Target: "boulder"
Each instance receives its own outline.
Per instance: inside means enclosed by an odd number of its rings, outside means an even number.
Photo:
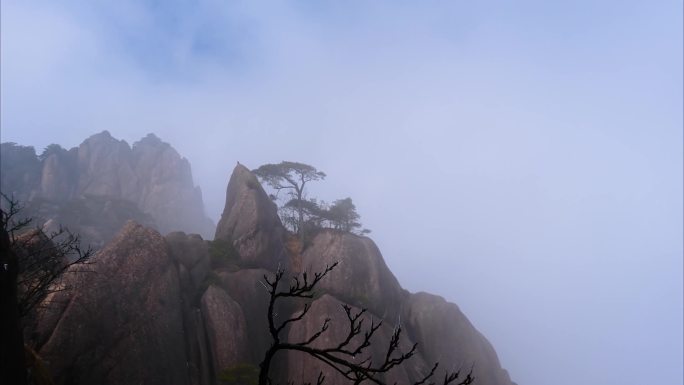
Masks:
[[[226,195],[226,204],[220,220],[217,226],[215,239],[223,239],[231,241],[240,255],[243,265],[250,267],[263,267],[268,269],[275,270],[279,264],[284,265],[288,260],[284,247],[285,231],[278,216],[276,206],[265,192],[256,177],[244,166],[239,163],[234,169],[228,184]]]
[[[214,369],[214,374],[218,376],[223,371],[248,362],[248,341],[246,321],[240,306],[221,288],[211,285],[204,293],[201,300],[201,307],[210,350],[213,358],[212,364]]]
[[[305,341],[320,330],[326,318],[331,318],[329,329],[313,342],[311,346],[317,348],[335,347],[345,340],[349,331],[349,321],[342,307],[344,303],[329,295],[323,295],[313,303],[307,315],[300,321],[293,323],[287,336],[289,343],[296,343]],[[308,354],[289,350],[286,354],[286,373],[279,373],[279,380],[285,382],[285,378],[301,383],[315,383],[319,373],[323,373],[326,385],[345,385],[351,383],[329,366]],[[377,330],[370,341],[370,345],[359,356],[337,355],[341,358],[359,363],[369,357],[377,364],[383,362],[396,324],[384,321],[382,326]],[[406,384],[416,382],[431,370],[419,355],[414,355],[402,364],[379,376],[386,383],[401,383]],[[367,312],[362,316],[365,320],[360,334],[353,338],[349,346],[353,349],[363,341],[363,334],[370,326],[371,321],[379,322],[380,318],[376,315]],[[402,352],[407,352],[413,346],[413,342],[402,333],[399,346]],[[360,309],[352,306],[352,314],[356,314]],[[393,358],[399,356],[395,354]]]
[[[175,259],[189,271],[193,287],[197,288],[202,282],[209,271],[210,267],[209,248],[207,242],[203,240],[201,236],[197,234],[186,234],[182,232],[173,232],[166,235],[165,238],[168,245],[171,256]]]
[[[178,273],[162,236],[158,232],[129,221],[111,243],[93,257],[88,272],[80,273],[74,278],[67,304],[53,331],[39,352],[60,384],[113,384],[134,383],[157,384],[189,384]]]
[[[461,368],[465,374],[472,366],[476,385],[513,385],[507,372],[501,366],[495,351],[487,339],[477,331],[466,317],[455,304],[447,302],[441,297],[427,293],[421,292],[409,296],[404,307],[404,314],[402,318],[411,337],[420,343],[418,349],[427,362],[440,362],[440,368],[437,379],[443,376],[443,369]]]
[[[338,266],[321,281],[318,288],[356,306],[369,309],[386,319],[393,319],[398,316],[402,301],[407,295],[385,263],[380,251],[370,238],[331,229],[325,229],[315,235],[310,246],[304,252],[302,258],[302,268],[310,273],[323,271],[326,265],[332,265],[335,261],[339,262]]]

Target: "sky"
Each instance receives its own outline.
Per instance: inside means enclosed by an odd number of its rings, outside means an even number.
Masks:
[[[101,1],[5,1],[1,3],[0,108],[1,140],[35,146],[39,152],[51,142],[70,148],[103,129],[131,144],[152,131],[173,146],[192,163],[195,182],[202,187],[207,214],[217,221],[222,211],[228,177],[237,160],[249,167],[289,160],[308,163],[327,173],[327,180],[310,185],[308,195],[329,201],[350,196],[399,282],[410,291],[430,291],[456,303],[494,346],[503,365],[519,385],[630,384],[682,385],[683,381],[683,149],[682,4],[678,1],[420,1]]]

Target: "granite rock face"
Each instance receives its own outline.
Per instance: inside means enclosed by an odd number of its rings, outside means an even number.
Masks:
[[[244,315],[240,306],[222,289],[212,285],[204,293],[201,300],[201,307],[210,348],[212,354],[214,371],[217,377],[222,371],[248,362],[248,353],[249,347],[246,322]]]
[[[221,286],[240,306],[244,314],[247,321],[247,333],[250,344],[248,363],[256,366],[262,361],[264,352],[269,348],[272,341],[268,330],[267,313],[269,297],[262,283],[264,275],[272,275],[270,271],[263,269],[242,269],[235,272],[219,272]]]
[[[182,231],[201,234],[207,240],[213,236],[215,228],[211,220],[205,216],[201,190],[194,186],[189,162],[183,158],[168,144],[151,134],[130,146],[124,141],[113,138],[106,130],[88,138],[76,148],[67,151],[57,145],[51,145],[38,157],[32,147],[19,146],[12,143],[2,143],[2,154],[0,191],[8,195],[12,195],[26,205],[27,213],[41,222],[52,220],[67,226],[97,248],[113,237],[127,219],[134,220],[157,229],[161,232]]]
[[[237,165],[229,182],[225,209],[213,244],[196,235],[174,232],[164,237],[153,230],[130,221],[115,238],[94,257],[90,272],[70,274],[66,282],[71,288],[46,298],[54,311],[41,313],[32,325],[29,342],[47,363],[58,384],[126,384],[130,383],[208,385],[219,384],[218,377],[222,370],[245,364],[257,367],[271,343],[267,319],[269,296],[263,281],[264,275],[272,277],[278,265],[286,270],[281,289],[290,284],[290,259],[299,258],[297,265],[312,274],[337,261],[339,265],[320,282],[308,314],[282,331],[281,337],[292,343],[305,341],[320,329],[326,317],[333,319],[330,327],[314,343],[319,347],[339,344],[347,336],[349,324],[341,305],[368,309],[364,329],[372,320],[384,322],[366,352],[377,362],[382,361],[395,327],[400,324],[403,331],[400,345],[404,351],[417,342],[418,350],[416,355],[384,376],[385,381],[400,384],[418,380],[438,361],[441,368],[468,370],[473,365],[477,385],[515,385],[501,366],[492,345],[477,331],[458,307],[437,296],[424,293],[410,294],[402,288],[385,263],[372,239],[336,230],[319,230],[305,248],[294,255],[284,251],[283,241],[288,235],[278,219],[276,209],[254,176],[243,165]],[[319,371],[326,376],[326,384],[347,384],[332,368],[299,353],[286,352],[275,356],[271,372],[273,383],[316,381]],[[239,262],[216,265],[216,244],[230,241],[239,253]],[[302,311],[303,302],[283,300],[275,308],[276,318],[281,321]],[[120,183],[106,188],[125,190]],[[113,173],[126,173],[114,168]],[[435,380],[443,376],[441,369]]]
[[[411,295],[405,303],[403,319],[409,332],[416,340],[421,342],[418,349],[427,362],[440,362],[444,366],[455,365],[466,370],[472,366],[476,384],[486,385],[513,384],[506,370],[502,369],[495,351],[487,339],[479,332],[475,328],[455,304],[447,302],[441,297],[421,292]]]
[[[138,181],[138,190],[136,191],[137,203],[142,210],[151,214],[155,219],[162,233],[177,230],[193,233],[197,233],[210,240],[214,230],[214,224],[205,216],[201,190],[198,186],[194,186],[190,164],[187,159],[183,158],[167,143],[163,142],[152,133],[141,140],[133,144],[131,163],[134,167]]]
[[[173,258],[179,262],[188,272],[192,287],[194,289],[198,288],[204,280],[210,269],[210,262],[208,242],[204,240],[197,234],[186,234],[182,232],[173,232],[166,235],[165,239],[169,247],[170,252]]]
[[[324,229],[315,234],[311,242],[296,258],[303,271],[317,272],[337,261],[339,265],[320,282],[318,288],[323,296],[313,302],[312,308],[304,319],[291,325],[287,333],[288,342],[303,341],[319,330],[326,317],[331,317],[334,322],[326,332],[316,341],[316,345],[329,346],[344,339],[349,328],[341,305],[346,303],[357,308],[368,308],[368,317],[383,321],[386,325],[378,331],[368,352],[377,362],[388,346],[393,326],[401,322],[404,332],[402,346],[411,346],[413,340],[419,343],[419,352],[403,365],[386,374],[384,379],[390,383],[405,383],[418,380],[438,361],[443,369],[463,368],[465,372],[475,363],[476,384],[493,385],[513,385],[507,373],[503,370],[491,345],[470,323],[457,307],[438,297],[422,293],[410,294],[402,288],[385,263],[380,251],[371,239],[346,232]],[[267,258],[275,254],[264,252],[273,249],[273,232],[277,234],[276,240],[280,242],[282,229],[275,208],[250,172],[238,164],[228,186],[226,209],[217,229],[217,239],[227,239],[233,241],[245,261],[255,261],[269,270],[244,269],[230,273],[220,273],[222,284],[245,311],[250,337],[261,334],[258,351],[264,352],[269,342],[266,321],[267,298],[264,288],[257,284],[263,274],[272,274],[274,261]],[[272,375],[276,381],[285,382],[291,380],[315,382],[319,371],[326,375],[326,384],[343,384],[347,382],[327,366],[302,354],[289,352],[283,359],[273,361]],[[286,303],[276,312],[296,315],[302,304]],[[252,359],[252,363],[259,363],[259,352]],[[261,298],[257,303],[249,298]],[[258,239],[257,243],[243,242]],[[436,378],[443,376],[442,369]]]
[[[226,195],[226,204],[220,220],[217,226],[215,238],[231,241],[238,252],[244,264],[251,267],[263,267],[274,270],[280,263],[282,267],[288,261],[284,247],[285,231],[278,216],[276,206],[268,196],[254,175],[244,165],[238,164],[234,169],[228,184]]]
[[[49,337],[39,349],[40,354],[49,364],[50,369],[60,384],[104,384],[142,383],[151,384],[187,384],[189,380],[185,348],[180,289],[178,274],[166,247],[163,236],[130,221],[115,239],[94,257],[89,272],[79,274],[75,277],[77,290],[71,290],[66,298],[67,304]]]
[[[332,294],[352,304],[366,308],[388,319],[396,318],[399,313],[402,301],[409,294],[401,286],[387,266],[379,250],[373,241],[369,238],[341,231],[327,229],[321,231],[314,237],[311,245],[304,252],[302,258],[302,267],[306,270],[315,272],[323,270],[326,265],[331,265],[335,262],[340,263],[320,284],[320,289]]]
[[[78,148],[78,171],[79,175],[77,193],[79,195],[88,195],[114,197],[135,202],[138,189],[138,178],[134,170],[135,166],[130,161],[133,155],[130,147],[124,140],[117,140],[105,131],[87,138]]]
[[[288,340],[295,343],[305,341],[315,333],[320,330],[327,317],[332,319],[330,327],[311,345],[316,348],[325,348],[337,346],[346,339],[349,329],[349,323],[342,307],[344,303],[329,295],[324,295],[312,303],[311,309],[305,318],[300,322],[293,324],[288,333]],[[315,383],[319,373],[325,375],[325,385],[345,385],[351,382],[329,366],[305,354],[298,352],[286,352],[287,366],[287,378],[300,380],[304,383]],[[352,361],[361,362],[368,358],[377,363],[383,362],[391,339],[394,325],[387,321],[376,331],[371,340],[371,344],[361,355],[352,357],[338,354],[339,357]],[[419,381],[430,369],[418,354],[408,360],[404,364],[393,369],[384,374],[381,378],[387,383],[402,383],[407,384]],[[400,346],[405,350],[410,349],[414,342],[404,336],[400,341]],[[349,347],[357,347],[363,340],[363,335],[358,335],[350,341]],[[372,316],[377,324],[382,318],[376,315],[366,313],[364,324],[366,328]],[[352,314],[359,312],[360,308],[352,307]]]
[[[77,150],[75,149],[68,151],[62,149],[61,151],[55,151],[45,158],[43,162],[42,173],[40,180],[40,196],[51,201],[65,201],[70,199],[74,194],[78,184],[77,159]]]

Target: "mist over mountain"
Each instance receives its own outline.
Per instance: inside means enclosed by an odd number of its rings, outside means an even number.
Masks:
[[[404,347],[419,343],[415,356],[380,377],[387,383],[414,383],[431,370],[432,364],[439,361],[436,380],[452,370],[471,371],[478,385],[514,385],[491,344],[477,330],[456,305],[429,293],[411,293],[401,287],[371,238],[340,229],[318,228],[310,233],[305,243],[282,225],[276,206],[254,175],[243,164],[236,165],[227,186],[225,207],[214,236],[205,236],[211,225],[204,215],[200,190],[193,186],[189,162],[152,133],[131,146],[103,132],[87,139],[77,148],[67,150],[51,145],[38,157],[33,148],[10,143],[2,143],[3,192],[26,202],[27,215],[36,215],[47,227],[64,220],[87,239],[104,243],[84,270],[70,269],[59,284],[66,288],[47,296],[22,322],[26,347],[33,357],[29,365],[33,381],[50,381],[62,385],[135,383],[193,385],[256,383],[237,379],[236,373],[255,373],[271,343],[267,315],[269,297],[262,281],[280,268],[293,275],[319,272],[338,261],[340,265],[321,281],[306,318],[287,326],[283,332],[287,341],[303,341],[320,331],[322,319],[332,320],[315,346],[341,343],[349,331],[342,305],[356,310],[367,309],[366,317],[382,322],[365,357],[381,360],[397,327],[405,329],[399,344]],[[276,356],[270,375],[275,382],[315,382],[320,372],[326,384],[339,385],[350,383],[338,371],[307,354],[289,352]],[[281,319],[297,316],[296,303],[291,301],[276,307]]]
[[[0,174],[37,192],[25,211],[48,231],[64,223],[101,251],[129,219],[164,236],[185,222],[162,230],[161,215],[194,215],[174,208],[155,214],[136,199],[80,195],[77,181],[43,192],[43,150],[54,142],[68,152],[94,133],[106,130],[130,147],[151,131],[192,163],[192,189],[200,185],[206,216],[218,225],[226,200],[226,183],[237,160],[250,169],[287,160],[311,164],[327,174],[325,182],[308,185],[310,197],[329,202],[351,196],[384,260],[405,290],[438,294],[459,307],[494,346],[502,364],[516,382],[527,385],[575,385],[579,377],[588,385],[625,384],[684,384],[684,200],[684,91],[684,4],[680,1],[443,1],[163,1],[137,0],[99,1],[1,0],[0,5],[0,141],[34,147],[23,160]],[[277,242],[277,234],[258,231],[239,246],[256,254]],[[77,155],[49,166],[57,180],[76,180],[69,172]],[[184,234],[199,233],[211,251],[228,248],[220,242],[208,244],[215,232],[185,227]],[[195,235],[181,249],[195,249]],[[282,224],[290,231],[293,225],[285,217]],[[210,297],[222,298],[220,291],[211,290]],[[73,194],[65,203],[53,199]],[[324,250],[323,236],[314,247]],[[256,271],[249,282],[263,278]]]
[[[130,146],[126,141],[114,139],[107,130],[85,139],[79,146],[67,150],[56,144],[49,145],[41,154],[37,154],[33,147],[10,143],[2,143],[0,191],[26,205],[26,213],[42,224],[52,227],[62,225],[81,235],[85,242],[99,248],[114,236],[127,220],[133,220],[154,228],[164,234],[174,230],[200,234],[206,239],[212,238],[215,226],[206,215],[200,188],[194,185],[190,163],[168,144],[151,133]]]

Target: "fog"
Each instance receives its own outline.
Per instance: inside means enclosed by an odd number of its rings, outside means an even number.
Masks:
[[[329,201],[352,196],[363,221],[401,284],[410,291],[430,291],[456,303],[494,346],[503,365],[520,385],[611,384],[682,384],[682,254],[682,145],[682,3],[674,1],[476,2],[360,2],[136,2],[4,1],[1,10],[1,139],[42,148],[53,142],[69,148],[102,129],[130,144],[153,131],[191,161],[195,182],[202,187],[207,214],[216,221],[222,212],[228,178],[237,160],[249,167],[286,160],[308,163],[329,174],[325,181],[310,185],[308,195]]]

